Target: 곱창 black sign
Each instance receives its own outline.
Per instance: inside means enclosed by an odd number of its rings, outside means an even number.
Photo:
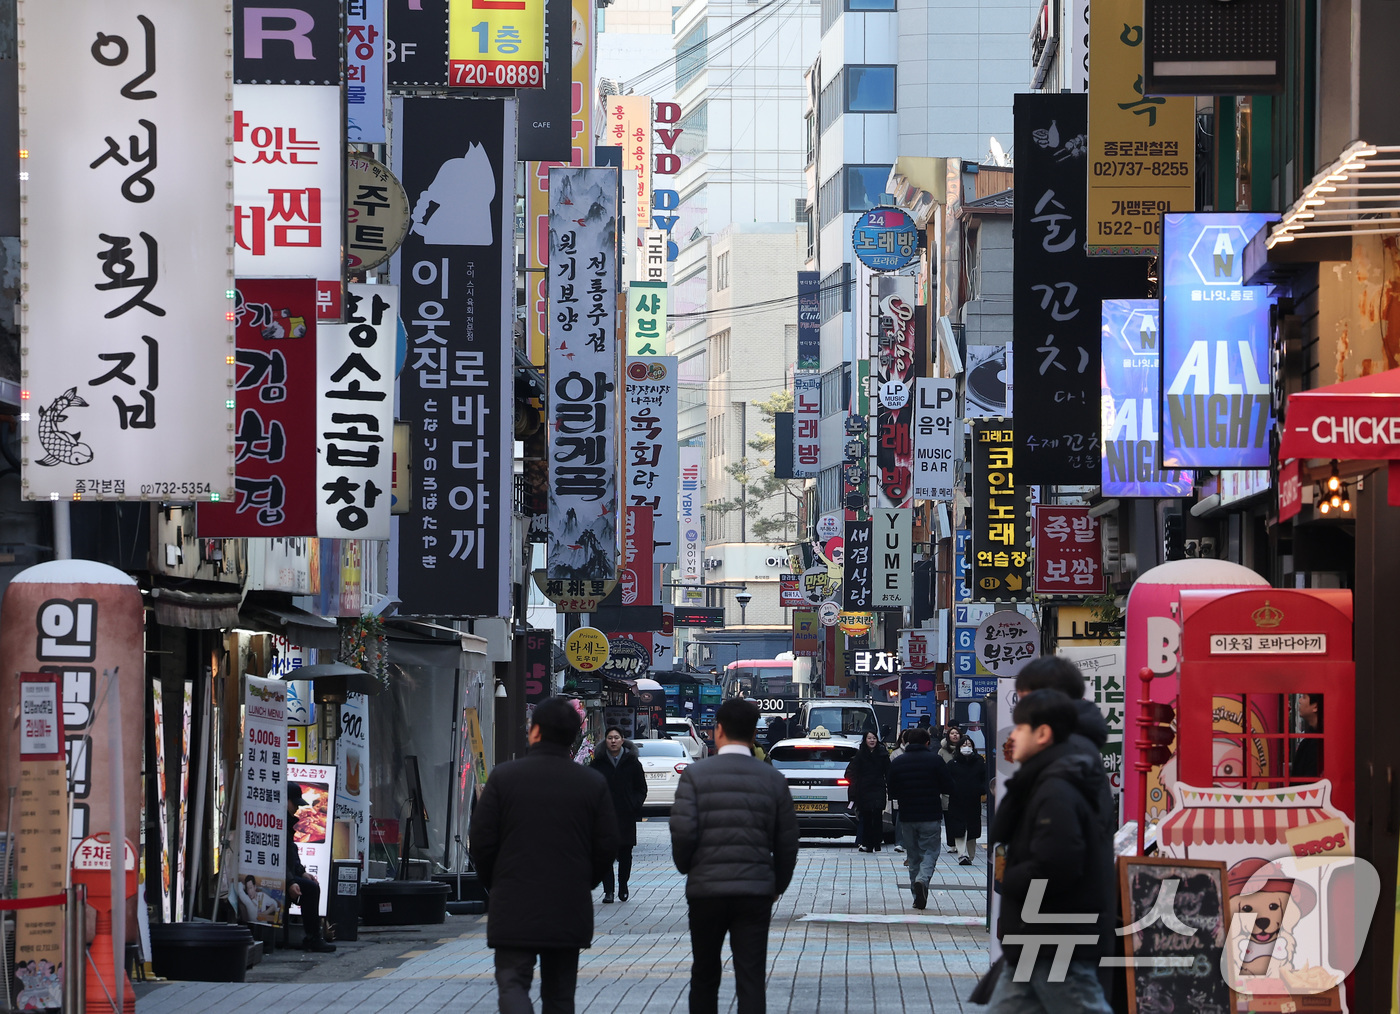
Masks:
[[[1023,460],[1027,456],[1017,448],[1014,434],[1008,420],[978,420],[973,423],[972,482],[972,540],[971,593],[974,599],[985,601],[1025,601],[1031,598],[1029,520],[1030,485],[1024,478]]]
[[[399,541],[400,595],[404,614],[440,616],[509,616],[508,552],[512,515],[512,433],[509,426],[514,309],[513,232],[514,101],[443,98],[406,98],[395,102],[396,163],[412,209],[412,222],[400,251],[401,316],[407,331],[407,358],[400,377],[400,418],[409,423],[416,485],[409,512],[400,516]]]
[[[1100,302],[1106,298],[1140,298],[1147,295],[1147,261],[1142,258],[1094,258],[1092,265],[1084,249],[1087,237],[1087,97],[1082,94],[1016,94],[1014,116],[1018,184],[1014,210],[1013,297],[1015,450],[1020,458],[1016,479],[1025,484],[1098,483],[1100,464]]]

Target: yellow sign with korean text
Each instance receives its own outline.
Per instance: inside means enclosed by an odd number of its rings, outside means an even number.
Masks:
[[[652,99],[648,96],[614,95],[606,97],[603,144],[622,147],[622,169],[636,171],[636,223],[638,236],[651,225],[652,147]]]
[[[1091,256],[1152,256],[1160,253],[1161,216],[1167,212],[1188,212],[1195,209],[1195,100],[1191,97],[1150,97],[1143,94],[1144,51],[1144,0],[1096,0],[1090,27],[1090,61],[1093,71],[1089,94],[1087,253]]]
[[[630,283],[627,296],[627,343],[626,356],[631,357],[665,356],[667,349],[667,329],[668,295],[666,283],[635,281]]]
[[[592,627],[580,627],[569,635],[565,643],[565,655],[570,666],[582,672],[593,672],[601,669],[610,657],[610,645],[607,637],[602,631]]]
[[[451,0],[449,7],[449,84],[453,87],[478,88],[543,88],[544,82],[545,30],[545,0]]]

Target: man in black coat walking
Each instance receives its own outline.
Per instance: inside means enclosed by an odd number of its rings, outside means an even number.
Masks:
[[[603,750],[595,752],[591,767],[603,775],[608,784],[617,820],[619,843],[617,859],[617,897],[625,903],[629,898],[629,880],[632,864],[632,855],[636,842],[636,822],[641,817],[648,791],[645,773],[636,749],[624,736],[620,728],[613,725],[606,730]],[[603,904],[611,904],[614,900],[614,886],[613,865],[609,863],[603,882],[604,889]]]
[[[906,751],[891,763],[888,778],[889,795],[899,803],[900,833],[906,850],[914,908],[923,910],[927,905],[928,889],[938,856],[940,827],[943,818],[942,797],[953,792],[954,786],[946,764],[930,747],[931,738],[926,728],[918,727],[905,731]]]
[[[570,748],[581,729],[581,719],[568,701],[554,697],[536,706],[528,736],[530,749],[525,757],[499,765],[488,780],[470,822],[470,857],[490,895],[486,942],[494,950],[500,1014],[532,1014],[529,994],[536,956],[540,961],[542,1014],[573,1014],[579,950],[591,946],[593,931],[592,889],[600,882],[617,853],[618,826],[606,780],[596,772],[573,762]]]
[[[750,701],[734,699],[722,704],[716,716],[717,755],[688,766],[681,778],[670,817],[673,859],[678,870],[685,875],[693,956],[689,1001],[689,1014],[716,1014],[722,969],[721,950],[727,933],[733,954],[739,1014],[765,1014],[766,940],[773,904],[791,882],[798,854],[798,831],[791,793],[782,774],[751,754],[760,709]]]

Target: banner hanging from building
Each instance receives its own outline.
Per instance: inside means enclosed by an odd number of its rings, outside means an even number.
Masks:
[[[448,0],[448,32],[449,86],[464,88],[543,88],[545,81],[545,0]]]
[[[702,491],[705,481],[705,447],[688,445],[678,448],[680,484],[677,513],[680,542],[678,556],[679,580],[682,585],[697,586],[701,584],[703,561],[703,541],[701,529]],[[690,594],[683,592],[683,601],[691,602]]]
[[[413,205],[413,223],[400,251],[399,283],[409,351],[400,379],[401,417],[413,426],[412,452],[416,486],[410,512],[400,515],[399,538],[400,598],[408,615],[509,616],[509,541],[512,515],[512,360],[515,282],[513,173],[515,100],[395,99],[395,169]]]
[[[1029,576],[1030,546],[1028,533],[1030,486],[1024,478],[1023,454],[1017,453],[1014,434],[1006,421],[978,420],[973,425],[972,518],[972,596],[979,601],[1026,601],[1031,593]]]
[[[385,0],[349,0],[345,7],[346,28],[345,59],[347,141],[354,143],[386,143],[386,90],[385,75],[386,41]]]
[[[1195,209],[1196,117],[1194,97],[1145,97],[1143,85],[1145,43],[1143,0],[1095,0],[1089,28],[1089,54],[1093,72],[1089,87],[1089,130],[1088,233],[1083,238],[1090,256],[1138,257],[1158,255],[1161,243],[1161,214]]]
[[[817,374],[798,373],[793,377],[794,391],[794,403],[793,422],[794,429],[792,474],[794,478],[815,478],[820,472],[821,447],[820,443],[821,397],[822,377]]]
[[[547,577],[554,581],[613,580],[617,561],[618,487],[617,402],[618,361],[616,315],[617,170],[606,168],[555,167],[550,170],[549,264],[549,528]]]
[[[653,605],[656,601],[654,541],[654,517],[651,507],[627,505],[624,510],[623,565],[619,570],[622,605]]]
[[[1161,347],[1158,300],[1102,300],[1102,331],[1101,382],[1102,440],[1101,490],[1104,497],[1179,497],[1191,494],[1192,482],[1190,474],[1176,469],[1162,469],[1159,463],[1160,422],[1158,396]]]
[[[342,96],[340,86],[234,85],[234,213],[235,269],[239,278],[311,277],[317,280],[318,320],[332,322],[341,320],[344,230],[346,221],[342,181],[344,171]]]
[[[627,312],[627,357],[657,357],[666,355],[668,300],[667,286],[665,282],[634,281],[629,284],[626,298]]]
[[[394,384],[400,295],[397,286],[352,284],[346,296],[346,324],[321,326],[318,339],[317,458],[315,481],[318,504],[316,534],[321,537],[386,540],[390,537],[390,488],[392,483]]]
[[[912,505],[913,459],[913,419],[915,280],[909,276],[872,277],[872,294],[878,298],[878,317],[875,323],[875,339],[872,343],[872,371],[875,376],[878,399],[877,426],[878,506],[882,508],[904,508]]]
[[[1147,296],[1147,264],[1141,258],[1091,259],[1086,255],[1087,99],[1083,94],[1017,94],[1014,109],[1018,178],[1033,182],[1019,188],[1014,211],[1015,233],[1013,295],[1015,353],[1010,364],[1015,390],[1014,422],[1019,481],[1025,484],[1097,483],[1100,469],[1100,337],[1099,300]]]
[[[913,509],[879,509],[873,511],[873,567],[875,591],[873,605],[875,609],[896,609],[912,605],[913,585]]]
[[[1255,233],[1276,216],[1266,213],[1171,214],[1164,217],[1162,272],[1161,455],[1163,466],[1174,468],[1267,468],[1270,463],[1269,436],[1273,428],[1270,320],[1271,304],[1268,287],[1242,285],[1244,248]]]
[[[874,584],[873,524],[869,518],[861,520],[847,519],[845,523],[844,550],[843,609],[847,611],[867,611],[872,609],[875,597]]]
[[[819,371],[821,367],[820,356],[820,273],[816,271],[799,271],[797,281],[797,312],[798,328],[796,368],[800,371]]]
[[[652,121],[652,105],[650,96],[626,95],[610,95],[605,98],[606,125],[603,136],[604,143],[622,147],[622,169],[635,171],[636,235],[640,236],[651,225]]]
[[[914,384],[913,431],[913,467],[912,494],[914,499],[953,501],[956,464],[955,441],[957,431],[955,423],[956,407],[956,381],[951,379],[917,379]]]
[[[679,538],[676,510],[679,470],[677,421],[678,387],[677,357],[657,356],[630,361],[627,365],[622,455],[625,466],[626,503],[630,506],[649,508],[652,513],[655,563],[676,563]]]
[[[23,495],[29,499],[114,498],[207,501],[232,498],[232,344],[233,278],[228,239],[230,16],[224,6],[165,0],[93,4],[78,0],[45,0],[20,7],[20,133],[23,152],[19,320],[23,377]]]
[[[1090,516],[1088,506],[1036,505],[1033,509],[1033,534],[1035,550],[1035,573],[1034,592],[1045,595],[1078,595],[1101,594],[1107,589],[1102,563],[1101,527],[1098,518]]]
[[[316,285],[312,279],[241,279],[236,282],[235,315],[235,496],[218,503],[199,503],[197,511],[198,530],[201,538],[311,536],[316,534],[317,356],[318,326],[315,316]]]

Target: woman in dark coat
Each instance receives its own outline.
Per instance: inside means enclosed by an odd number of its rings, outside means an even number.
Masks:
[[[974,860],[977,841],[981,833],[982,800],[986,787],[986,764],[969,737],[963,736],[952,761],[948,766],[954,789],[949,798],[949,804],[945,812],[945,821],[948,837],[954,842],[961,865],[970,865]]]
[[[858,810],[859,820],[857,835],[857,847],[860,852],[880,852],[883,836],[883,813],[887,799],[887,781],[890,765],[889,755],[874,732],[867,732],[855,758],[848,765],[844,776],[849,780],[848,797]]]
[[[609,727],[604,738],[604,749],[596,752],[590,766],[604,776],[609,786],[617,821],[619,841],[617,864],[617,897],[624,902],[629,898],[628,882],[631,870],[633,849],[636,843],[636,824],[641,815],[648,791],[645,774],[637,751],[617,727]],[[603,903],[610,904],[614,902],[614,874],[610,863],[603,880],[604,892]]]

